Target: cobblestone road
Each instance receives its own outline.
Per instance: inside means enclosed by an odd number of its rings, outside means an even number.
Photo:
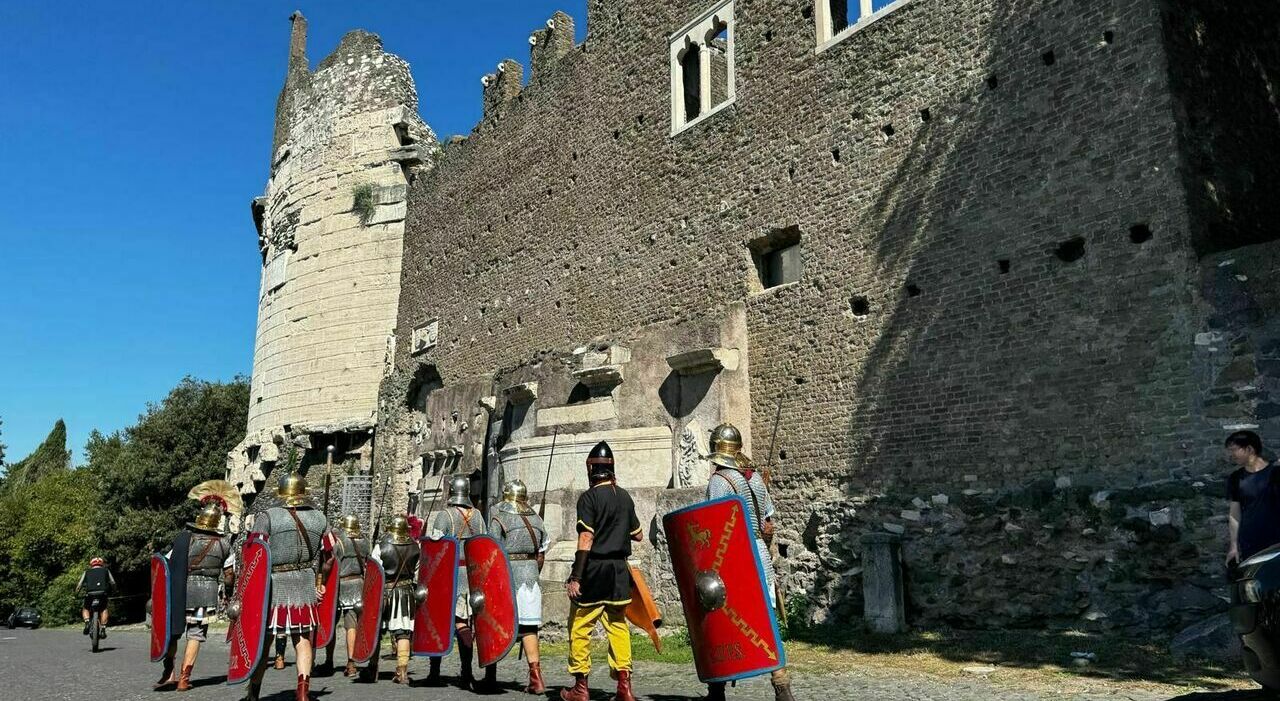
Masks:
[[[147,660],[147,640],[143,631],[113,631],[99,654],[92,654],[79,630],[0,631],[0,699],[60,699],[93,701],[157,698],[150,686],[160,668]],[[846,699],[866,699],[870,701],[1021,701],[1107,699],[1135,701],[1165,701],[1171,695],[1098,684],[1095,688],[1058,688],[1031,691],[1014,689],[980,678],[951,681],[922,676],[905,680],[882,670],[863,670],[835,674],[797,675],[794,688],[800,701],[842,701]],[[454,701],[475,700],[477,695],[455,688],[402,687],[389,682],[391,662],[383,662],[383,680],[374,685],[358,684],[339,675],[313,680],[313,693],[322,701],[405,699]],[[646,701],[685,701],[703,698],[705,688],[697,683],[691,667],[641,662],[636,670],[636,692]],[[240,698],[244,689],[225,686],[226,647],[219,641],[207,645],[193,675],[198,688],[179,697],[184,701]],[[500,664],[499,680],[505,685],[502,693],[493,697],[516,701],[533,698],[519,691],[527,667],[512,657]],[[285,671],[268,671],[262,698],[277,701],[291,699],[295,671],[291,663]],[[765,701],[773,699],[767,677],[748,680],[729,692],[733,701]],[[1181,701],[1243,701],[1265,698],[1252,692],[1189,693],[1173,696]],[[549,684],[560,685],[566,681],[563,658],[546,658],[544,668]],[[602,669],[595,677],[596,690],[592,700],[606,701],[612,695],[599,687],[609,680]],[[414,660],[410,676],[425,676],[426,660]],[[456,657],[445,661],[444,672],[451,679],[457,673]]]

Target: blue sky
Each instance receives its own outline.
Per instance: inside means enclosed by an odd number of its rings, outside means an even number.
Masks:
[[[0,436],[12,461],[23,457],[41,441],[58,418],[65,418],[77,463],[87,435],[95,428],[107,432],[125,427],[184,376],[221,380],[250,373],[260,260],[248,204],[265,185],[275,102],[285,74],[290,12],[300,8],[309,21],[308,51],[313,68],[350,28],[364,28],[382,35],[385,48],[411,62],[423,117],[441,137],[470,131],[481,113],[480,78],[506,56],[528,63],[528,36],[559,8],[576,17],[580,41],[585,32],[585,0],[286,2],[271,0],[56,2],[0,0],[0,301]]]

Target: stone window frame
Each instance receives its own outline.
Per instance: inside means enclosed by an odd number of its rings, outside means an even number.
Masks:
[[[913,0],[894,0],[877,11],[872,11],[873,0],[847,0],[852,7],[856,2],[859,6],[859,18],[838,32],[831,32],[831,13],[830,8],[831,0],[816,0],[814,14],[816,38],[815,54],[819,54],[904,6],[910,4]]]
[[[736,33],[734,0],[721,0],[669,37],[670,75],[671,137],[713,117],[734,103],[736,99],[735,51]],[[727,79],[726,100],[713,107],[709,105],[712,96],[711,83],[711,54],[707,47],[716,27],[721,24],[727,26]],[[698,116],[692,120],[685,121],[683,77],[681,58],[691,44],[698,44],[700,51],[700,92],[702,107]]]

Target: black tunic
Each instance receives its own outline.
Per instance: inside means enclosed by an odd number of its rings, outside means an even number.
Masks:
[[[593,543],[581,583],[581,594],[577,602],[578,606],[613,605],[627,605],[631,599],[631,578],[626,558],[631,554],[632,535],[642,533],[632,498],[626,490],[611,482],[605,482],[592,487],[579,497],[577,505],[577,529],[579,533],[592,532]]]

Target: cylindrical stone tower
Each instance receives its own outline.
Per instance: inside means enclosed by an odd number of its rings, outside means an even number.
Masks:
[[[367,471],[378,393],[397,316],[407,185],[422,169],[429,168],[438,145],[434,135],[418,116],[416,90],[406,61],[384,52],[378,36],[357,30],[345,35],[336,50],[311,71],[306,58],[306,20],[294,13],[287,78],[278,102],[270,174],[264,195],[252,201],[262,265],[251,394],[246,439],[228,456],[228,477],[246,495],[258,493],[274,466],[287,460],[287,446],[297,446],[301,464],[324,461],[326,447],[334,444],[345,475]]]

